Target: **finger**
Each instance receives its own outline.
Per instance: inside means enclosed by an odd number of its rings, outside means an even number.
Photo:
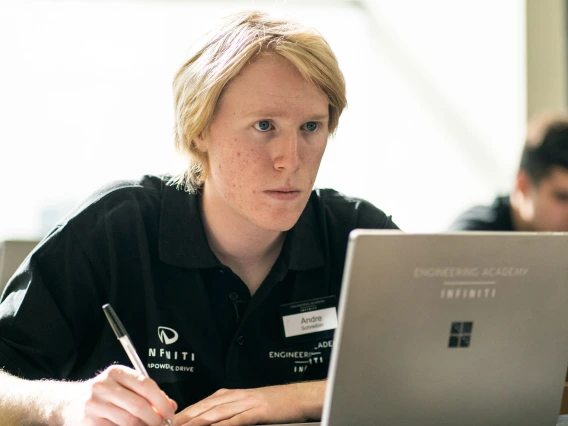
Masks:
[[[177,411],[178,406],[175,400],[171,399],[168,397],[169,402],[172,407],[175,413],[176,410]]]
[[[239,400],[243,400],[248,397],[248,393],[244,390],[231,390],[221,389],[208,397],[186,408],[182,413],[187,420],[189,420],[199,416],[215,407],[234,402]]]
[[[177,411],[178,406],[176,401],[168,397],[168,396],[162,389],[162,394],[166,397],[169,403],[172,407],[175,413],[176,410]]]
[[[119,383],[113,381],[111,382],[100,382],[92,384],[92,391],[91,406],[98,412],[100,417],[108,418],[118,424],[136,424],[144,420],[144,424],[153,425],[160,425],[163,419],[153,408],[147,400],[129,389],[124,387]],[[112,417],[103,414],[108,411]]]
[[[254,410],[251,409],[244,412],[238,414],[229,419],[223,420],[219,422],[211,424],[211,426],[236,426],[251,425],[258,424],[260,421],[257,416],[254,415]]]
[[[137,399],[130,401],[136,404],[141,404],[146,414],[149,412],[145,409],[147,404],[155,408],[159,416],[165,419],[169,419],[174,416],[175,410],[170,401],[171,401],[159,387],[155,381],[150,378],[144,377],[134,370],[127,367],[112,369],[109,373],[119,384],[145,399],[148,402],[145,404]],[[154,410],[151,411],[155,414]]]
[[[92,419],[97,418],[96,425],[99,426],[112,426],[129,424],[127,425],[144,425],[141,421],[130,413],[122,409],[107,401],[102,401],[99,399],[89,401],[89,402],[85,407],[85,413],[87,417]]]
[[[242,400],[216,406],[189,421],[186,425],[191,426],[207,426],[232,419],[252,409],[255,405],[250,401],[243,401]],[[247,423],[251,425],[255,423]],[[239,422],[234,424],[240,424]]]
[[[117,426],[117,424],[108,420],[104,419],[97,419],[96,426]]]
[[[96,426],[117,426],[116,424],[112,422],[105,419],[100,419],[99,421],[98,419]]]
[[[115,404],[119,407],[127,411],[144,422],[145,424],[152,425],[161,425],[163,422],[163,416],[150,404],[148,400],[136,393],[124,388],[122,388],[117,391],[117,397]]]

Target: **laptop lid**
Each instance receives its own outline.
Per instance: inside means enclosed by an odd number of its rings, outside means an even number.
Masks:
[[[568,361],[568,234],[504,233],[470,232],[446,234],[405,234],[397,231],[357,230],[350,235],[339,310],[339,324],[335,335],[322,422],[326,426],[355,425],[440,426],[470,425],[517,426],[556,425]]]

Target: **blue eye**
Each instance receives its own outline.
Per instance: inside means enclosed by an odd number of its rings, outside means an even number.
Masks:
[[[271,129],[271,123],[267,120],[262,120],[254,124],[255,129],[256,129],[262,132],[265,132]]]
[[[303,126],[304,129],[309,132],[315,132],[319,127],[319,123],[311,121],[306,123]]]

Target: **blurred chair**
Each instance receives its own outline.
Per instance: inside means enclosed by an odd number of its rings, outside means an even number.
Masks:
[[[0,295],[8,281],[18,268],[27,256],[35,247],[40,242],[37,240],[7,240],[0,243]]]

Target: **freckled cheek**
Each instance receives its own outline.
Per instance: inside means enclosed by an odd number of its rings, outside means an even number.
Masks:
[[[310,179],[310,186],[313,187],[317,176],[323,155],[323,150],[314,153],[309,158],[306,163],[306,167],[309,171]]]
[[[262,156],[252,150],[251,152],[242,152],[238,158],[237,162],[243,175],[254,176],[252,177],[260,178],[259,170],[262,166],[263,163]]]
[[[309,144],[305,145],[299,155],[304,159],[305,164],[309,163],[316,162],[320,161],[324,154],[326,146],[326,144],[318,142],[319,143]]]
[[[319,151],[320,150],[316,151],[311,151],[307,152],[304,158],[304,163],[307,168],[312,169],[316,173],[321,162],[323,155],[323,150]]]
[[[259,194],[262,189],[260,184],[265,178],[267,174],[266,166],[263,154],[257,150],[229,149],[223,153],[216,168],[219,181],[224,188],[225,196],[230,199],[239,204],[252,194]],[[248,207],[257,210],[253,205]]]

